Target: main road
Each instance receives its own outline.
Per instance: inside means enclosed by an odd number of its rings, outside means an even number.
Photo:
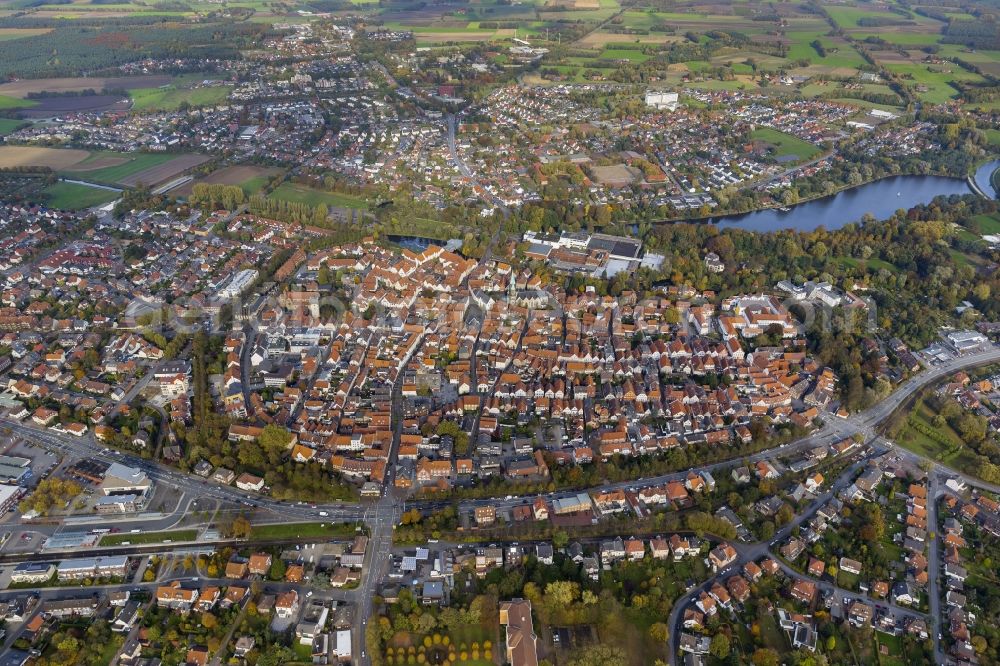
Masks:
[[[56,432],[10,419],[0,419],[0,425],[10,429],[14,434],[65,454],[119,463],[141,469],[155,481],[170,485],[194,496],[244,504],[252,508],[274,511],[292,520],[314,520],[322,518],[338,521],[362,521],[369,505],[343,502],[308,505],[276,500],[196,477],[159,462],[101,447],[90,434],[80,437]],[[747,458],[752,462],[779,454],[786,455],[822,444],[828,444],[858,432],[869,433],[916,392],[956,371],[1000,361],[1000,348],[993,347],[986,351],[955,358],[914,375],[899,385],[894,393],[874,406],[849,418],[828,417],[822,428],[807,436],[776,449],[765,450],[748,457],[742,456],[691,469],[711,471],[723,469]],[[468,505],[492,504],[501,509],[523,503],[524,499],[513,498],[509,500],[488,498],[470,501]],[[641,480],[641,485],[651,485],[685,477],[690,469]],[[591,490],[608,490],[636,486],[640,481],[632,480],[605,484]],[[412,501],[411,506],[418,508],[437,508],[443,504],[439,501]],[[969,484],[1000,492],[1000,488],[973,478],[965,478]],[[549,499],[573,494],[565,491],[546,494]],[[950,468],[939,466],[947,473],[963,476]],[[397,504],[399,498],[387,500],[386,504]]]

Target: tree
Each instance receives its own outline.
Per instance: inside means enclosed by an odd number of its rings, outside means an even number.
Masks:
[[[22,513],[34,511],[42,516],[46,516],[52,511],[62,507],[83,491],[81,485],[74,481],[55,477],[50,477],[40,481],[34,492],[31,496],[20,503],[19,508]]]
[[[832,635],[827,638],[826,643],[826,652],[832,652],[836,647],[836,639],[834,635]]]
[[[249,538],[252,531],[252,526],[249,520],[244,515],[238,515],[233,521],[231,527],[232,536],[236,538]]]
[[[281,580],[284,578],[286,571],[286,566],[283,560],[279,557],[275,557],[272,562],[269,572],[269,577],[273,580]]]
[[[719,633],[712,638],[709,650],[712,655],[721,660],[726,658],[729,654],[731,650],[729,638],[725,634]]]
[[[625,653],[619,648],[606,645],[600,645],[595,647],[589,647],[583,650],[579,653],[569,662],[569,666],[626,666],[628,662]]]
[[[655,641],[661,643],[666,643],[669,639],[669,627],[664,623],[658,622],[651,625],[649,629],[649,636]]]
[[[779,655],[775,650],[768,648],[759,648],[752,654],[752,661],[755,666],[779,666]]]

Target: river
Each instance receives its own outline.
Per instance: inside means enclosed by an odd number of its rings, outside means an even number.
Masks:
[[[739,215],[724,216],[710,219],[721,227],[732,227],[753,231],[765,232],[784,229],[812,230],[822,226],[828,229],[835,229],[859,220],[868,212],[878,219],[889,218],[897,209],[908,209],[916,205],[929,203],[936,195],[971,194],[972,190],[964,180],[937,176],[895,176],[843,191],[833,196],[796,205],[786,212],[770,209]],[[990,173],[1000,165],[999,159],[983,165],[977,171],[975,179],[983,191],[992,194],[994,189],[989,184]]]

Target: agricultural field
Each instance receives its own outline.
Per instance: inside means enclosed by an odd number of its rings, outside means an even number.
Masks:
[[[632,49],[606,49],[601,53],[600,58],[614,60],[627,60],[631,62],[639,63],[644,62],[651,57],[640,50]]]
[[[43,192],[48,196],[47,205],[51,207],[66,210],[79,210],[105,204],[118,198],[119,194],[113,191],[74,183],[59,182],[45,188]]]
[[[39,119],[54,117],[69,113],[116,111],[124,111],[128,109],[128,101],[123,95],[92,95],[44,97],[37,100],[23,100],[32,102],[32,106],[22,111],[20,114],[28,118]]]
[[[123,154],[99,152],[93,154],[70,169],[77,177],[96,182],[116,184],[132,187],[140,183],[152,185],[164,182],[209,159],[201,155],[181,155],[161,153],[145,153]]]
[[[0,136],[4,136],[27,124],[25,121],[13,119],[0,118]]]
[[[83,150],[20,146],[0,146],[0,168],[32,166],[46,167],[56,170],[63,170],[74,166],[89,158],[90,152]]]
[[[8,41],[41,35],[50,32],[51,28],[0,28],[0,41]]]
[[[913,85],[926,87],[926,91],[918,91],[917,96],[924,102],[934,104],[941,104],[950,102],[959,92],[951,83],[957,80],[981,82],[983,78],[956,65],[948,63],[942,65],[910,64],[889,63],[885,66],[890,70],[901,76],[903,80]]]
[[[133,109],[143,111],[171,111],[176,110],[185,104],[191,107],[213,106],[225,102],[233,86],[213,86],[212,87],[184,88],[167,87],[163,88],[143,88],[133,89],[129,91]]]
[[[34,106],[37,103],[32,100],[26,100],[2,94],[0,94],[0,110],[5,110],[22,108]]]
[[[275,199],[296,203],[300,203],[315,207],[322,203],[330,207],[366,209],[367,205],[361,198],[345,194],[325,192],[294,183],[286,182],[274,190],[269,196]]]
[[[781,158],[794,157],[798,160],[807,160],[821,153],[821,149],[815,145],[791,135],[769,128],[759,128],[750,135],[755,140],[762,141],[773,146],[775,150],[774,157]]]
[[[807,60],[813,65],[833,70],[853,70],[865,64],[864,58],[846,40],[826,36],[817,31],[815,32],[787,32],[789,43],[788,59],[792,61]],[[818,40],[826,54],[822,56],[811,43]]]
[[[280,172],[278,168],[269,168],[253,166],[228,166],[217,170],[205,177],[184,184],[170,191],[171,196],[187,196],[191,194],[194,183],[234,185],[240,185],[247,195],[251,195],[259,191],[267,182],[269,178]]]
[[[56,78],[26,79],[0,84],[0,95],[18,98],[23,98],[31,93],[50,92],[59,93],[89,90],[100,91],[104,89],[122,90],[146,87],[157,87],[170,84],[175,78],[168,75],[150,75],[148,76],[101,77],[70,77]]]
[[[970,50],[966,47],[954,44],[942,44],[939,48],[939,54],[943,57],[956,58],[974,65],[978,68],[985,74],[1000,77],[1000,51],[980,50]]]

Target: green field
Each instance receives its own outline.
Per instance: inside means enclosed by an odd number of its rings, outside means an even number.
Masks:
[[[5,136],[11,133],[28,122],[14,119],[0,118],[0,136]]]
[[[645,62],[651,57],[639,50],[631,49],[613,49],[609,48],[602,52],[600,57],[604,59],[621,60],[626,60],[637,63]]]
[[[31,107],[37,105],[37,102],[33,100],[22,99],[5,95],[0,95],[0,110]]]
[[[361,198],[345,194],[325,192],[297,184],[286,182],[274,190],[269,196],[275,199],[306,204],[314,207],[324,202],[328,207],[354,208],[363,210],[367,208],[366,202]]]
[[[130,90],[129,94],[133,102],[133,109],[143,111],[169,111],[176,110],[185,104],[191,107],[212,106],[223,103],[227,100],[232,86],[215,86],[202,88],[186,89],[180,89],[171,87],[161,88],[143,88]]]
[[[105,535],[100,541],[99,546],[112,546],[121,545],[127,542],[132,545],[141,544],[161,543],[166,541],[177,542],[185,542],[197,540],[197,530],[191,529],[187,530],[182,530],[158,532],[148,532],[136,534],[128,534],[122,533]]]
[[[92,164],[101,158],[109,156],[121,157],[122,153],[96,152],[73,167],[76,177],[97,182],[115,183],[136,173],[172,160],[177,155],[164,153],[135,153],[124,155],[130,159],[122,164],[92,170],[80,171],[87,169],[88,163]]]
[[[821,153],[821,149],[813,144],[788,134],[769,128],[760,128],[751,133],[751,138],[765,142],[775,147],[775,157],[795,156],[799,160],[807,160]]]
[[[77,210],[101,205],[114,200],[120,196],[118,192],[73,183],[59,182],[45,188],[44,193],[49,196],[47,204],[52,207],[67,210]]]
[[[754,82],[747,80],[713,80],[715,79],[698,82],[693,82],[687,85],[688,87],[709,90],[729,90],[733,91],[740,90],[755,90],[758,86]]]
[[[872,102],[865,100],[860,100],[848,97],[831,98],[830,101],[851,105],[866,109],[878,109],[896,113],[902,112],[904,110],[902,106],[896,106]]]
[[[889,29],[882,32],[876,32],[852,33],[852,36],[858,39],[863,40],[869,37],[876,37],[895,45],[914,47],[927,46],[937,44],[940,38],[940,35],[929,33],[900,32]]]
[[[980,214],[973,217],[972,219],[978,226],[982,234],[989,235],[995,235],[1000,234],[1000,216],[996,216],[984,214]]]
[[[251,530],[251,539],[267,540],[272,539],[312,538],[345,537],[357,534],[355,524],[339,523],[280,523],[254,526]]]
[[[950,83],[957,80],[981,82],[981,77],[956,65],[931,66],[922,64],[888,64],[887,68],[902,77],[908,83],[915,86],[920,85],[926,86],[927,90],[916,93],[922,101],[933,104],[947,103],[957,95],[959,91]],[[950,68],[951,71],[942,71]]]
[[[899,270],[896,266],[884,260],[876,258],[872,258],[865,260],[852,257],[837,257],[832,260],[845,266],[853,268],[864,268],[868,271],[874,271],[885,270],[895,273]]]
[[[270,178],[270,176],[264,175],[260,175],[249,179],[240,183],[240,186],[247,195],[255,194],[265,186]]]
[[[937,26],[942,25],[938,22],[934,22],[930,19],[916,15],[912,19],[908,19],[904,16],[887,11],[881,11],[862,7],[841,5],[829,5],[824,7],[827,12],[840,27],[848,31],[858,28],[865,30],[871,30],[871,28],[859,25],[859,20],[865,18],[887,19],[893,21],[910,24],[933,23]],[[884,34],[897,30],[899,26],[886,25],[879,28],[879,32]]]
[[[965,472],[975,474],[975,455],[965,447],[961,437],[946,423],[941,429],[933,425],[932,420],[935,414],[921,399],[915,405],[909,416],[910,421],[906,422],[895,437],[897,443],[923,456],[943,463]],[[935,433],[933,436],[920,431],[917,427]],[[949,443],[947,447],[935,438],[939,438]]]
[[[833,68],[856,68],[866,63],[860,54],[849,44],[843,41],[836,41],[832,38],[824,36],[824,31],[803,31],[799,32],[789,32],[787,36],[792,40],[789,46],[788,59],[793,61],[800,60],[808,60],[815,65]],[[818,40],[825,49],[826,55],[822,57],[817,50],[812,46],[812,42]]]

